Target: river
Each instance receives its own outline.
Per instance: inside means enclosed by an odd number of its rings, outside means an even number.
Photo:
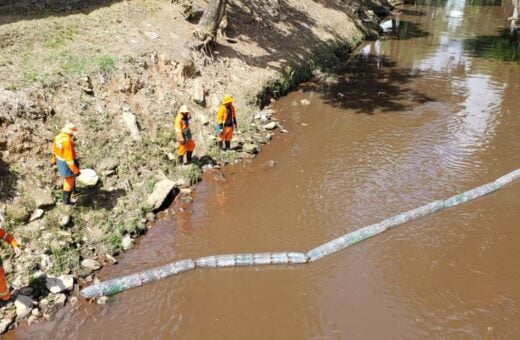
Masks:
[[[388,34],[380,40],[363,43],[347,64],[338,66],[337,82],[307,83],[275,104],[277,117],[290,133],[276,135],[253,162],[224,168],[222,175],[209,171],[194,193],[194,202],[176,205],[173,212],[161,219],[137,245],[122,257],[118,265],[102,270],[101,277],[107,279],[179,260],[216,254],[273,251],[306,251],[340,235],[426,203],[476,187],[520,167],[520,54],[518,32],[515,27],[511,2],[447,1],[408,5],[383,25]],[[296,266],[218,269],[200,269],[113,296],[106,305],[90,305],[73,312],[64,308],[53,321],[18,329],[7,337],[26,339],[312,339],[461,338],[512,339],[520,337],[520,183],[514,183],[497,192],[471,202],[410,222],[314,263]],[[302,105],[303,98],[311,104]]]

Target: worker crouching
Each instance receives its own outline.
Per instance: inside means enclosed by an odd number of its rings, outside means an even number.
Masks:
[[[174,125],[176,137],[176,143],[178,155],[178,164],[188,164],[192,162],[193,151],[195,148],[195,144],[192,138],[192,134],[190,128],[190,122],[191,116],[188,108],[186,105],[182,105],[175,119]],[[186,160],[183,159],[186,154]]]
[[[63,185],[63,203],[67,205],[71,205],[71,197],[72,193],[75,188],[76,180],[74,178],[80,175],[79,163],[76,155],[74,137],[77,131],[76,125],[69,123],[61,130],[61,133],[55,137],[52,146],[52,156],[51,165],[57,165],[60,176],[64,178]]]
[[[219,150],[227,150],[231,149],[231,142],[233,135],[234,129],[237,129],[236,113],[233,104],[234,98],[229,95],[225,95],[221,105],[217,113],[217,141]]]

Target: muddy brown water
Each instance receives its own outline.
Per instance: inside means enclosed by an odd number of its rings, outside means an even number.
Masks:
[[[194,192],[194,204],[184,204],[177,214],[161,220],[118,265],[103,270],[100,277],[108,279],[182,259],[222,253],[280,251],[306,251],[342,234],[421,205],[484,184],[520,166],[520,65],[513,59],[518,50],[508,17],[514,12],[511,4],[472,6],[461,1],[449,1],[436,6],[408,5],[397,19],[382,26],[393,33],[381,40],[364,44],[349,64],[338,69],[339,83],[308,84],[277,102],[276,109],[289,134],[278,134],[252,163],[225,168],[223,177],[210,172]],[[20,328],[9,336],[25,339],[71,338],[84,339],[223,339],[468,338],[511,339],[520,337],[520,183],[515,183],[481,199],[416,220],[309,265],[220,269],[200,269],[123,293],[111,298],[107,305],[92,305],[75,312],[61,310],[54,321]],[[310,105],[301,105],[302,98],[310,101]]]

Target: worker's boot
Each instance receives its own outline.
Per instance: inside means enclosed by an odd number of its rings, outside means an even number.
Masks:
[[[187,164],[191,164],[192,162],[192,157],[193,153],[192,151],[188,151],[187,154]]]
[[[71,198],[72,191],[63,191],[63,204],[66,205],[72,205]]]
[[[223,142],[222,141],[218,141],[217,143],[218,147],[219,150],[223,150]]]
[[[184,156],[178,156],[178,165],[182,165],[184,161]]]
[[[225,141],[225,148],[226,150],[230,150],[231,148],[231,141]]]

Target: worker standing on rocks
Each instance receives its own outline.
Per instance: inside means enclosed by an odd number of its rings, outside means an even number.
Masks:
[[[182,105],[175,119],[174,125],[176,137],[176,143],[178,155],[178,163],[186,165],[192,162],[193,151],[195,148],[195,144],[192,138],[190,127],[190,122],[191,116],[188,108],[186,105]],[[184,155],[186,155],[186,161],[184,161]]]
[[[51,164],[57,166],[60,176],[64,178],[63,187],[63,203],[67,205],[71,205],[71,196],[75,186],[75,177],[80,175],[79,165],[75,149],[74,137],[77,131],[77,129],[75,125],[71,123],[67,123],[61,131],[61,133],[55,137],[52,146],[52,157]]]
[[[0,299],[4,301],[8,301],[11,297],[10,291],[6,281],[5,273],[2,261],[0,258]],[[17,257],[22,253],[14,237],[10,234],[4,229],[0,227],[0,238],[5,242],[9,243],[14,249]]]
[[[217,113],[217,141],[219,150],[230,150],[231,146],[231,142],[233,135],[234,129],[237,129],[237,125],[235,108],[233,105],[234,98],[230,95],[225,95],[223,99],[222,103]]]

